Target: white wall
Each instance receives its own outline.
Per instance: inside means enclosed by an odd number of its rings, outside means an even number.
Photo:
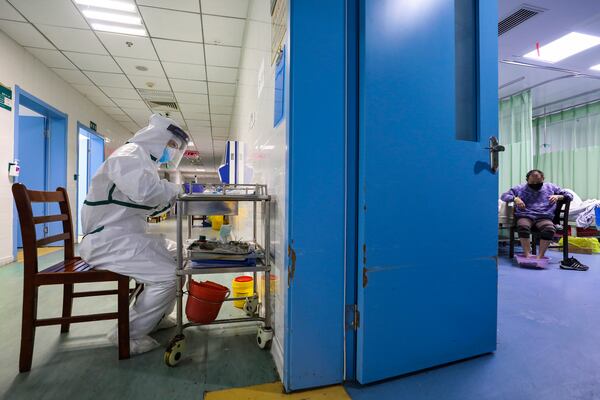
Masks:
[[[16,84],[24,90],[68,115],[67,189],[71,200],[73,213],[75,213],[76,183],[73,177],[76,172],[77,150],[77,122],[81,121],[84,125],[92,121],[97,123],[99,133],[111,139],[107,149],[107,155],[131,137],[129,132],[87,99],[5,34],[0,31],[0,51],[2,62],[0,69],[0,83],[13,89],[13,97]],[[11,191],[12,180],[7,176],[7,163],[14,158],[14,122],[15,110],[9,111],[0,108],[0,223],[3,227],[0,231],[0,265],[13,261],[13,199]]]
[[[271,348],[281,376],[283,367],[284,309],[284,291],[288,276],[284,274],[284,262],[286,255],[285,240],[286,226],[285,215],[286,197],[286,155],[287,151],[286,132],[286,120],[282,121],[276,128],[273,127],[274,105],[274,69],[271,65],[271,29],[270,0],[250,0],[245,38],[240,66],[239,81],[230,132],[230,138],[246,142],[247,162],[254,169],[253,183],[267,184],[273,200],[271,211],[271,246],[274,257],[274,274],[277,278],[273,303],[275,339]],[[248,209],[240,211],[240,215],[235,222],[237,231],[241,231],[241,235],[245,238],[251,237],[250,223],[252,213]],[[264,86],[259,97],[258,92],[259,71],[264,62]],[[250,124],[251,113],[255,113],[253,128]]]

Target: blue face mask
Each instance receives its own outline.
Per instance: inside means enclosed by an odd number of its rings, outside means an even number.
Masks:
[[[170,154],[168,150],[168,148],[165,148],[162,155],[160,159],[158,160],[160,164],[166,163],[170,161]]]

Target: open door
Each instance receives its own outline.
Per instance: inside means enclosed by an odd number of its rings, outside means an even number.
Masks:
[[[360,20],[359,125],[359,236],[357,366],[357,378],[360,383],[367,383],[494,351],[496,346],[497,285],[497,178],[490,160],[489,139],[497,134],[497,23],[495,2],[472,0],[361,0]]]

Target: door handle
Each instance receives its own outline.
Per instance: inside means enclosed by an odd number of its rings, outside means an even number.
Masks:
[[[490,153],[490,164],[492,172],[496,173],[499,167],[499,152],[505,151],[505,147],[499,144],[498,139],[493,136],[489,138],[489,147],[485,148],[488,149]]]

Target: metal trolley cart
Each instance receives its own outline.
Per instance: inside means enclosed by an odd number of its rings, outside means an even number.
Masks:
[[[216,191],[201,193],[181,194],[177,200],[177,254],[176,283],[177,332],[170,342],[165,352],[164,361],[169,366],[176,366],[181,359],[185,348],[185,337],[182,330],[192,326],[198,326],[206,324],[190,322],[183,324],[183,303],[184,285],[189,277],[196,275],[252,272],[254,276],[254,293],[253,297],[228,298],[224,301],[245,300],[244,309],[247,317],[214,320],[211,324],[239,323],[246,322],[258,323],[257,343],[260,348],[269,348],[272,342],[273,332],[271,325],[271,295],[270,286],[271,282],[270,239],[270,202],[271,198],[268,194],[266,185],[225,184],[214,187]],[[258,253],[255,266],[239,265],[234,265],[223,267],[206,267],[192,268],[192,261],[194,257],[194,252],[188,249],[192,231],[192,215],[233,215],[237,214],[239,202],[249,202],[253,204],[253,239]],[[265,274],[264,285],[264,304],[260,304],[257,289],[257,275],[260,271]],[[261,206],[261,217],[264,234],[263,243],[257,241],[257,206]],[[183,240],[183,217],[188,217],[188,241]],[[264,308],[264,317],[260,316],[260,308]]]

